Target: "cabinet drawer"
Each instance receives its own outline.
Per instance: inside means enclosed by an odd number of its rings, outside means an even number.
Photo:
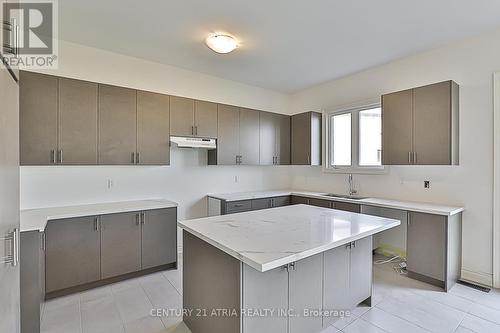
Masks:
[[[333,208],[339,210],[347,211],[351,212],[360,213],[361,207],[359,204],[356,204],[344,202],[333,202]]]
[[[242,201],[230,202],[226,204],[226,214],[236,213],[241,212],[250,211],[252,208],[252,204],[251,200],[246,200]]]
[[[291,199],[291,203],[292,205],[299,204],[309,204],[309,199],[305,197],[297,196],[292,196]]]
[[[332,206],[333,202],[329,200],[317,199],[312,198],[310,199],[309,200],[309,204],[313,206],[321,207],[326,208],[332,208]]]
[[[257,210],[271,208],[272,206],[272,199],[266,198],[262,199],[256,199],[252,200],[251,205],[252,210]]]
[[[290,196],[281,196],[283,197],[279,197],[273,198],[273,207],[278,207],[290,205],[290,200],[291,202]]]

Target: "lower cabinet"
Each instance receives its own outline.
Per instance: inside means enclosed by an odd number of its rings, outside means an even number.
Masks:
[[[92,282],[99,280],[101,276],[100,267],[101,260],[100,245],[100,233],[97,226],[97,217],[79,217],[75,218],[51,221],[47,224],[46,231],[46,258],[45,262],[46,274],[46,293]]]
[[[290,196],[280,196],[282,197],[267,198],[257,199],[253,199],[251,204],[252,210],[257,210],[270,208],[279,207],[290,205]]]
[[[292,264],[263,273],[243,264],[242,289],[242,305],[243,309],[269,309],[274,312],[264,316],[245,316],[242,323],[243,332],[276,333],[283,333],[320,332],[322,325],[322,318],[318,316],[304,316],[303,312],[291,312],[300,309],[322,310],[322,276],[323,253],[304,259]]]
[[[367,237],[338,248],[328,251],[324,253],[323,280],[324,287],[323,300],[323,308],[326,314],[324,318],[323,326],[325,327],[342,318],[342,317],[330,315],[335,313],[335,311],[348,310],[352,309],[361,302],[370,300],[372,284],[372,237]]]
[[[297,204],[309,204],[309,198],[305,197],[297,196],[292,196],[291,199],[291,203],[292,205]]]
[[[121,275],[141,270],[141,219],[142,213],[133,213],[127,213],[104,215],[100,217],[101,245],[101,278],[103,279]]]
[[[217,211],[220,213],[214,215],[222,215],[245,212],[254,210],[258,210],[284,206],[290,205],[291,200],[290,196],[286,195],[287,196],[283,196],[268,198],[252,199],[226,202],[228,201],[211,198],[213,200],[209,200],[209,210]],[[214,216],[210,214],[209,212],[209,216]]]
[[[339,210],[347,211],[351,212],[360,213],[361,211],[361,205],[352,203],[335,201],[333,203],[333,208]]]
[[[45,292],[48,298],[68,293],[76,289],[85,289],[85,285],[102,280],[161,266],[177,263],[177,211],[175,207],[153,210],[112,214],[90,217],[82,217],[50,221],[46,228],[46,240],[45,267],[46,271]]]
[[[333,202],[329,200],[322,199],[310,198],[308,202],[309,205],[326,208],[333,208]]]

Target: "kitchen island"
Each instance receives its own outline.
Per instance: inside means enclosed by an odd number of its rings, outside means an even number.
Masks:
[[[372,235],[399,225],[400,221],[391,219],[304,205],[294,205],[269,209],[183,221],[177,223],[183,230],[183,283],[184,321],[193,333],[297,333],[318,332],[349,313],[348,311],[364,301],[370,306],[372,283]]]

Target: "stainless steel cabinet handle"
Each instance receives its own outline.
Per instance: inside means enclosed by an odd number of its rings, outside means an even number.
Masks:
[[[191,135],[194,135],[194,126],[191,126]]]
[[[136,155],[136,164],[140,164],[140,152],[137,152]]]
[[[94,231],[99,231],[99,219],[100,218],[96,217],[94,219]]]
[[[417,164],[417,152],[413,152],[413,164]]]
[[[311,164],[311,160],[310,155],[307,155],[307,163],[310,164]]]
[[[62,164],[63,162],[63,150],[61,149],[59,150],[58,151],[58,163]]]
[[[1,240],[8,241],[10,246],[10,254],[9,254],[2,258],[2,262],[6,264],[9,264],[13,266],[17,266],[19,261],[19,230],[16,228],[6,236],[0,239]]]
[[[408,164],[412,164],[411,159],[412,161],[412,153],[410,152],[408,152]]]
[[[297,263],[293,262],[289,264],[291,270],[296,270],[296,264]]]
[[[136,164],[136,156],[135,152],[132,152],[131,155],[131,162],[132,164]]]
[[[197,137],[198,133],[198,129],[196,125],[195,127],[195,134]]]
[[[136,215],[136,224],[137,226],[141,224],[141,215],[142,214],[138,213]]]
[[[41,250],[44,251],[46,250],[46,237],[45,232],[41,232]]]
[[[233,206],[238,208],[240,207],[243,207],[243,204],[236,204]]]
[[[50,162],[51,164],[55,164],[56,163],[55,156],[55,151],[53,148],[50,152]]]
[[[145,225],[146,219],[146,217],[145,212],[142,212],[141,215],[142,219],[141,217],[141,224],[144,225]]]

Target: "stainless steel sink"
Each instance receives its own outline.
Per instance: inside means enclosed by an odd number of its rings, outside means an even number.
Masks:
[[[366,199],[366,197],[358,196],[352,195],[354,196],[340,194],[330,193],[326,193],[325,196],[337,198],[349,199],[356,200]]]

